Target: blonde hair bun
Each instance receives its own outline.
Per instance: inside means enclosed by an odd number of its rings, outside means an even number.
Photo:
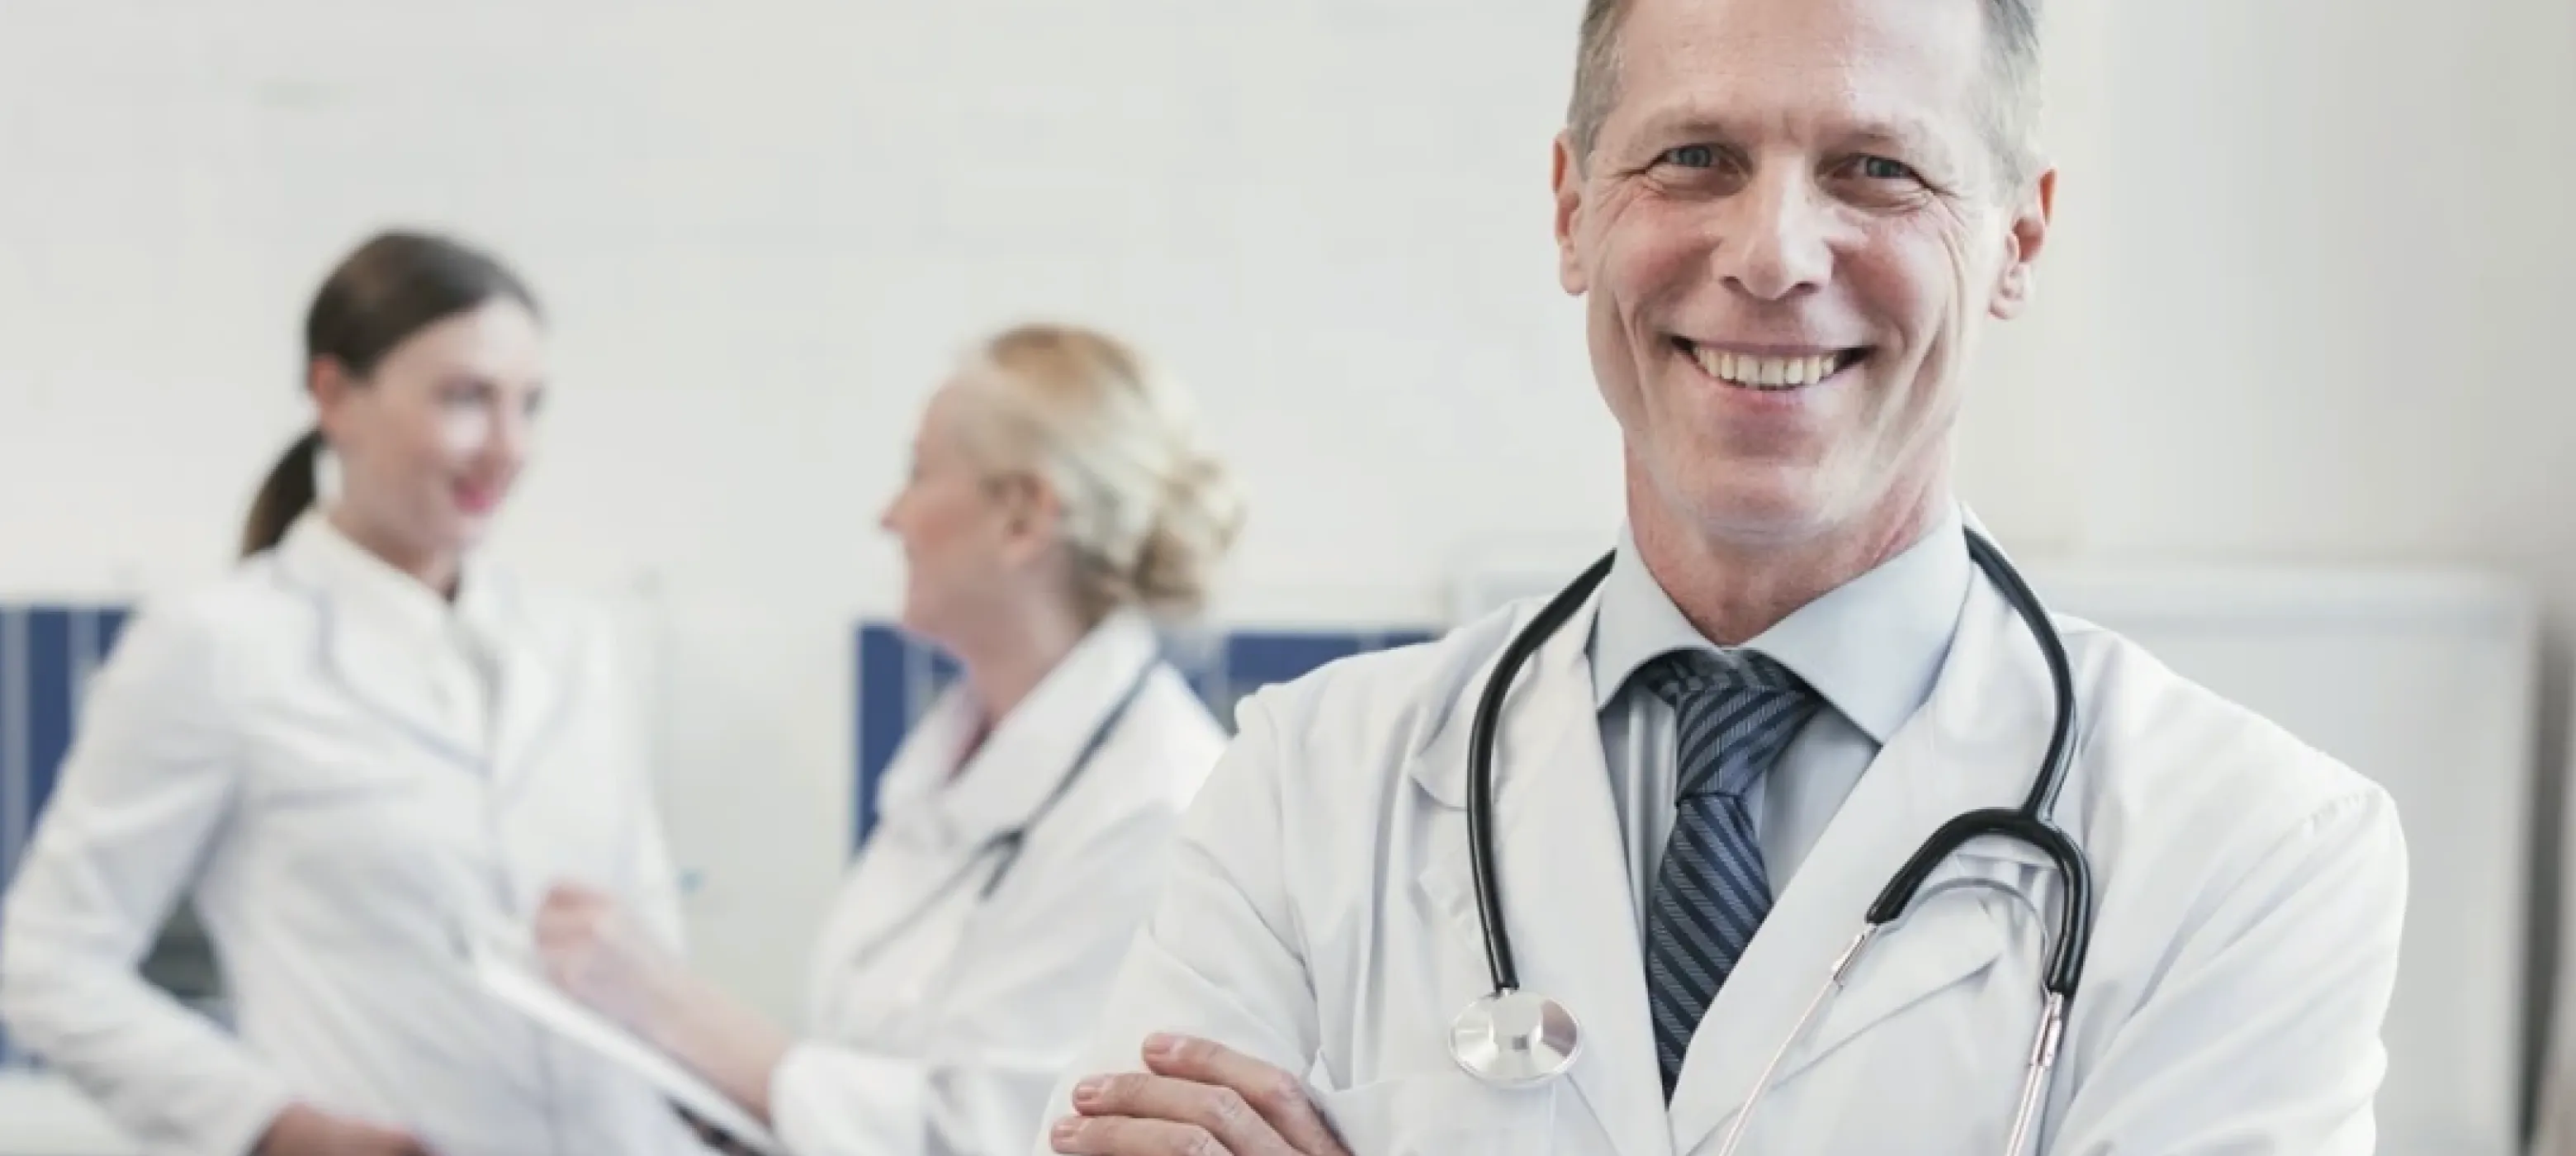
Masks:
[[[1246,509],[1226,467],[1198,443],[1191,399],[1179,386],[1153,373],[1130,347],[1102,332],[1069,324],[1028,324],[1006,330],[985,341],[962,377],[982,403],[969,431],[970,448],[992,469],[1030,472],[1046,480],[1062,505],[1062,532],[1075,564],[1075,595],[1092,618],[1132,605],[1162,617],[1194,615],[1205,608],[1216,569],[1239,536]]]
[[[1214,571],[1238,537],[1245,515],[1244,504],[1224,464],[1202,453],[1189,455],[1167,480],[1163,502],[1141,547],[1131,580],[1136,599],[1158,612],[1194,614],[1205,608]]]

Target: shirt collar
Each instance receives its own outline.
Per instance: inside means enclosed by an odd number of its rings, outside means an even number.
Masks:
[[[1953,638],[1974,565],[1966,552],[1963,514],[1954,502],[1927,535],[1879,566],[1812,601],[1745,644],[1797,673],[1842,715],[1882,746],[1928,698]],[[1606,578],[1591,642],[1596,709],[1606,709],[1637,669],[1665,653],[1687,649],[1723,652],[1693,627],[1643,564],[1629,530],[1622,528],[1611,573]]]
[[[417,578],[401,570],[347,536],[318,509],[300,516],[280,543],[279,552],[298,575],[319,585],[335,602],[380,625],[424,641],[449,639],[459,626],[489,632],[497,629],[501,607],[496,578],[487,568],[469,558],[460,575],[457,597],[451,602]]]

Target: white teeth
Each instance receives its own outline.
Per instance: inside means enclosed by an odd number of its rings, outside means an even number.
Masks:
[[[1791,358],[1768,358],[1695,348],[1695,358],[1703,371],[1719,379],[1747,387],[1770,389],[1793,388],[1822,381],[1843,365],[1842,354],[1828,354]]]

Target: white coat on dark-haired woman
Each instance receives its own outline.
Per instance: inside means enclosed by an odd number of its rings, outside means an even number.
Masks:
[[[1232,540],[1240,518],[1217,467],[1194,449],[1181,396],[1153,380],[1120,344],[1087,330],[1032,326],[1002,333],[932,399],[915,444],[912,478],[884,516],[907,556],[906,628],[958,657],[964,673],[907,738],[882,782],[880,825],[847,877],[811,965],[805,1040],[767,1026],[635,939],[615,905],[572,888],[560,893],[539,927],[559,983],[629,1020],[769,1123],[795,1156],[971,1155],[1025,1152],[1047,1097],[1154,898],[1181,815],[1223,747],[1224,732],[1159,652],[1155,619],[1197,607],[1208,569]]]
[[[319,425],[275,469],[253,509],[241,567],[211,587],[145,606],[90,684],[74,745],[0,912],[0,1012],[13,1032],[154,1156],[672,1153],[699,1145],[653,1091],[528,1023],[475,986],[461,950],[465,935],[524,930],[550,884],[571,877],[623,898],[662,943],[678,946],[678,900],[639,740],[643,727],[602,617],[520,586],[477,559],[473,550],[524,463],[543,380],[543,342],[530,294],[492,259],[445,239],[397,233],[364,244],[333,273],[314,301],[306,329]],[[191,901],[221,964],[234,1024],[229,1032],[185,1008],[138,974],[137,963],[179,901]],[[316,509],[315,457],[327,445],[342,481],[328,508]]]

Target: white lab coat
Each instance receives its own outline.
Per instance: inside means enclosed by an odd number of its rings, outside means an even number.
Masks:
[[[453,623],[489,648],[498,690],[475,703],[476,687],[434,677],[438,615],[402,599],[398,576],[311,516],[276,550],[252,559],[215,586],[145,608],[91,683],[79,734],[0,915],[0,1013],[20,1038],[84,1090],[150,1154],[237,1156],[290,1101],[414,1132],[438,1152],[584,1155],[702,1150],[654,1095],[496,1003],[473,985],[461,959],[462,934],[525,928],[550,883],[578,879],[624,897],[677,947],[678,899],[639,742],[642,729],[602,616],[539,597],[484,569],[469,570]],[[223,1032],[146,983],[134,968],[173,905],[191,899],[221,961],[237,1034]]]
[[[907,1156],[1017,1153],[1038,1123],[1048,1093],[1074,1054],[1124,952],[1151,909],[1183,812],[1224,747],[1225,733],[1173,668],[1153,661],[1157,642],[1145,619],[1122,612],[1095,628],[986,739],[960,771],[958,757],[979,724],[976,710],[958,687],[940,697],[906,738],[882,782],[880,824],[850,871],[817,946],[809,983],[809,1042],[798,1045],[772,1076],[772,1116],[781,1140],[798,1156]],[[1097,732],[1104,739],[1063,797],[1029,829],[1023,852],[985,901],[977,896],[1000,860],[985,850],[993,837],[1027,823]],[[1132,703],[1107,732],[1100,725],[1143,673]]]
[[[1138,1041],[1159,1029],[1208,1034],[1304,1077],[1356,1156],[1710,1154],[1889,877],[1935,828],[1960,812],[2019,804],[2043,753],[2053,699],[2036,647],[1995,589],[1975,582],[1933,696],[1883,750],[1792,880],[1699,1028],[1668,1111],[1651,1041],[1636,911],[1591,703],[1587,608],[1535,656],[1509,698],[1496,760],[1499,875],[1524,989],[1563,1001],[1580,1020],[1584,1046],[1567,1079],[1529,1090],[1494,1090],[1460,1072],[1446,1049],[1451,1018],[1490,986],[1473,897],[1465,823],[1467,734],[1474,702],[1504,642],[1536,606],[1528,602],[1422,647],[1349,661],[1255,697],[1239,714],[1240,735],[1198,800],[1170,890],[1124,969],[1079,1072],[1135,1070]],[[2083,720],[2081,748],[2055,815],[2092,857],[2097,911],[2090,958],[2033,1151],[2063,1156],[2363,1156],[2374,1148],[2372,1101],[2385,1064],[2379,1030],[2396,969],[2407,868],[2390,797],[2349,770],[2181,678],[2114,634],[2066,621]],[[1909,919],[1883,935],[1775,1078],[1739,1150],[1812,1156],[2001,1152],[2026,1071],[2061,886],[2044,859],[2015,844],[1980,839],[1942,865]],[[1049,1117],[1070,1111],[1060,1084]]]

